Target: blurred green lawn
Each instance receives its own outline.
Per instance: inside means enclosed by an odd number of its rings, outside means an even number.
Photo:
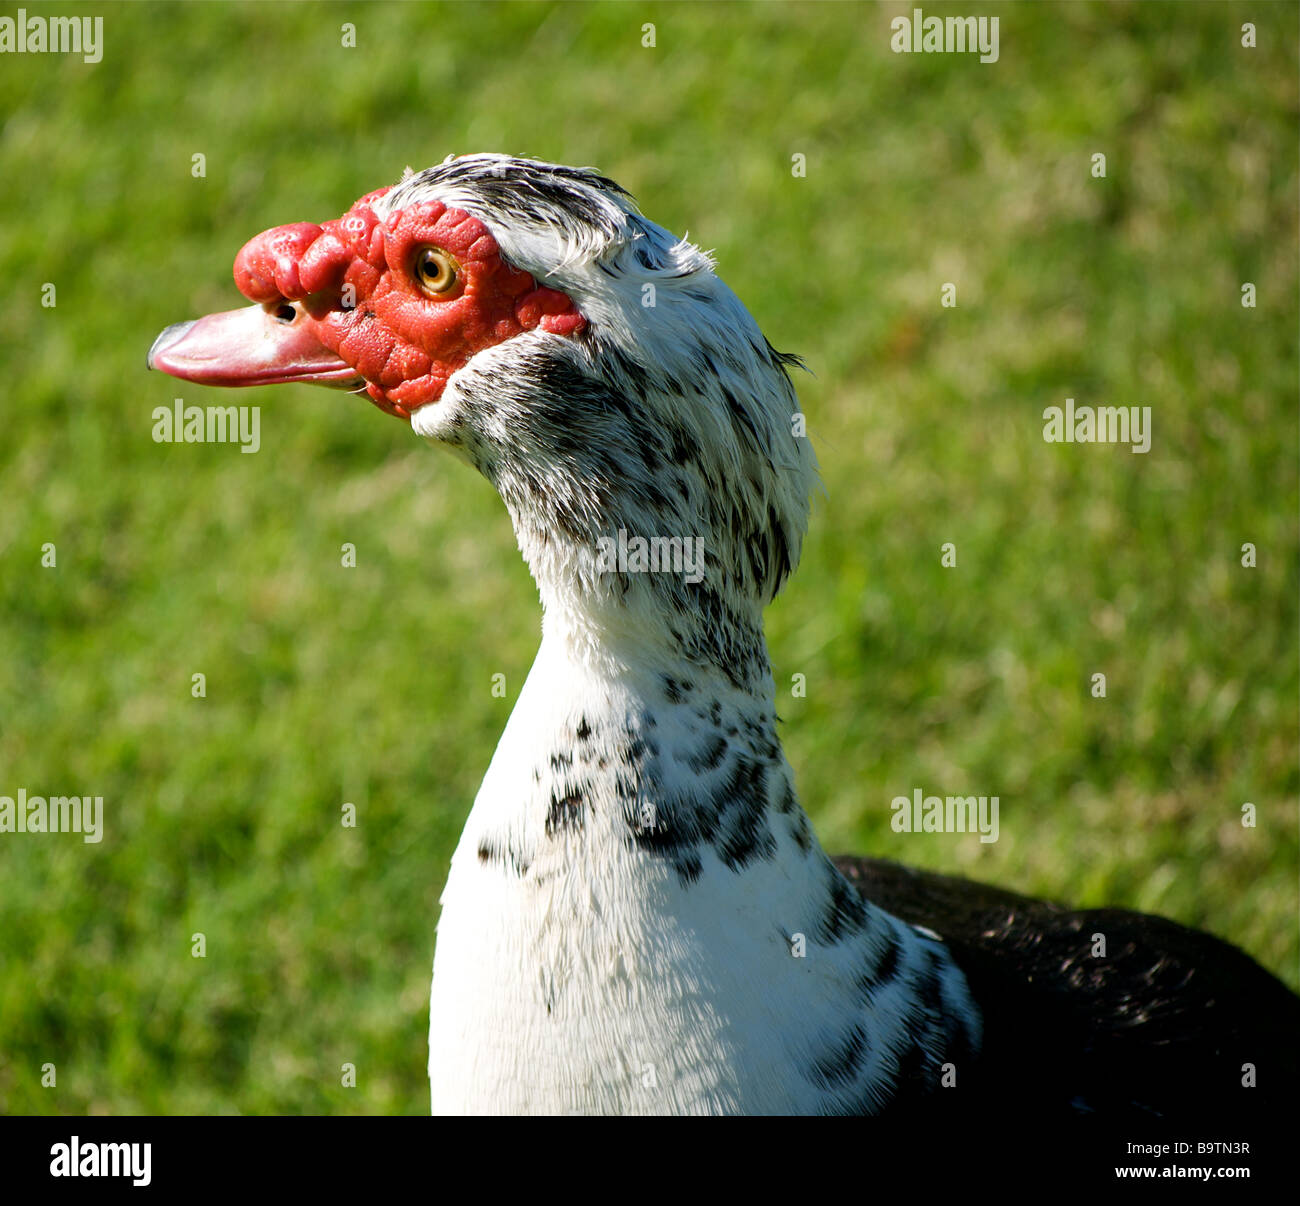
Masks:
[[[359,399],[298,387],[222,396],[144,371],[144,353],[162,325],[239,302],[229,271],[240,244],[265,226],[337,216],[359,195],[453,152],[494,149],[598,166],[635,191],[650,216],[708,246],[776,346],[804,354],[815,374],[798,382],[826,479],[799,575],[769,615],[786,749],[827,849],[877,853],[1084,905],[1154,910],[1235,941],[1297,985],[1297,8],[1293,5],[967,5],[959,11],[1001,15],[1001,59],[891,54],[889,19],[913,5],[258,5],[65,5],[105,16],[103,63],[34,55],[0,57],[0,359],[9,389],[0,459],[0,793],[103,795],[106,839],[0,834],[0,1109],[9,1112],[424,1112],[425,1026],[436,904],[453,845],[539,638],[536,599],[501,505],[483,481]],[[1001,797],[1001,841],[891,832],[889,800],[915,788]],[[1065,399],[1153,408],[1153,449],[1044,444],[1040,412]],[[152,443],[152,408],[185,401],[261,404],[262,449]],[[1241,21],[1258,23],[1258,48],[1240,47]],[[358,804],[359,828],[340,828],[342,802]],[[342,21],[357,22],[357,49],[340,46]],[[938,306],[945,281],[958,284],[958,308]],[[1257,284],[1258,308],[1240,306],[1241,282]],[[341,543],[356,544],[358,568],[340,568]],[[1239,565],[1244,541],[1258,545],[1258,568]],[[939,567],[945,541],[957,544],[958,568]],[[1108,156],[1106,180],[1089,176],[1095,151]],[[57,569],[40,568],[44,542],[57,544]],[[57,284],[57,308],[40,307],[42,283]],[[1258,805],[1258,827],[1240,825],[1242,802]]]

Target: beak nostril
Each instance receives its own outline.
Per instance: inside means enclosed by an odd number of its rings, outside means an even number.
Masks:
[[[287,324],[294,322],[298,314],[297,306],[284,302],[272,308],[268,307],[269,312],[278,321]]]

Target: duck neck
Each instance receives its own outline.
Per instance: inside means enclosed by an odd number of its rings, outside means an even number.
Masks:
[[[736,872],[755,862],[821,853],[795,796],[792,775],[776,733],[771,678],[760,631],[754,663],[761,666],[761,680],[742,683],[709,660],[687,654],[669,633],[617,633],[602,623],[598,640],[588,618],[579,619],[547,612],[542,646],[494,757],[466,831],[479,861],[499,861],[514,871],[579,857],[579,848],[613,843],[691,884],[711,864]]]
[[[549,620],[543,642],[471,812],[443,896],[431,999],[430,1060],[435,1110],[727,1113],[875,1112],[902,1091],[906,1066],[921,1086],[936,1084],[941,1060],[967,1048],[978,1028],[963,981],[940,944],[861,899],[822,851],[798,802],[775,729],[771,693],[738,690],[725,675],[686,661],[650,663],[646,649],[608,649],[600,663],[576,653],[571,631]],[[654,1068],[659,1089],[645,1091],[645,1067]]]

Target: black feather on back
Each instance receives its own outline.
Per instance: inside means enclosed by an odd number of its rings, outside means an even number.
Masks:
[[[1071,910],[973,882],[916,870],[885,860],[840,857],[833,861],[865,898],[910,923],[939,933],[966,976],[984,1019],[984,1043],[975,1066],[957,1070],[957,1084],[946,1104],[960,1114],[991,1109],[1038,1119],[1092,1114],[1108,1122],[1164,1119],[1206,1134],[1206,1130],[1290,1117],[1300,1090],[1300,999],[1244,953],[1219,939],[1162,918],[1118,909]],[[1093,956],[1094,935],[1104,936],[1106,955]],[[1243,1086],[1251,1064],[1256,1088]]]

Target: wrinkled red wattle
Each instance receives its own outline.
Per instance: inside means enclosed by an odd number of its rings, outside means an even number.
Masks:
[[[413,410],[439,400],[449,378],[478,353],[529,329],[571,336],[587,324],[567,295],[537,284],[531,274],[507,265],[486,225],[470,215],[432,200],[396,211],[381,223],[370,204],[388,190],[380,190],[360,199],[342,218],[322,224],[300,223],[268,229],[245,245],[234,260],[236,286],[251,300],[269,306],[285,301],[301,302],[319,340],[365,377],[369,396],[381,409],[408,420]],[[419,290],[410,274],[417,249],[431,243],[453,254],[461,267],[453,292],[431,300]],[[352,305],[344,309],[345,294],[350,284]]]

